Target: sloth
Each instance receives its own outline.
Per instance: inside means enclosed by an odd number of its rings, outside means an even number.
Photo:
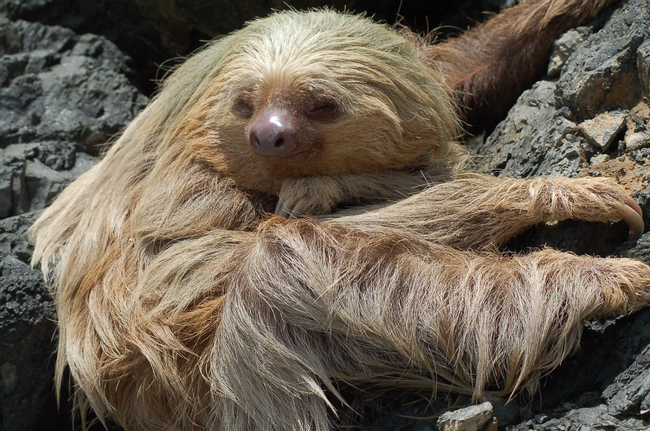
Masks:
[[[458,38],[433,46],[404,30],[398,31],[360,16],[327,10],[278,12],[210,44],[174,70],[150,105],[133,121],[99,163],[64,190],[31,228],[35,264],[40,264],[56,301],[59,327],[56,385],[60,388],[69,369],[76,403],[83,416],[90,407],[101,421],[114,420],[126,430],[332,430],[336,423],[337,407],[350,405],[351,387],[370,393],[394,388],[465,394],[478,401],[489,391],[505,396],[535,391],[540,377],[553,369],[578,346],[583,321],[607,314],[635,312],[650,302],[650,267],[634,259],[579,256],[550,249],[515,255],[498,252],[498,246],[535,224],[569,218],[600,222],[625,220],[634,236],[643,232],[641,210],[614,181],[603,178],[502,179],[462,173],[464,153],[458,141],[463,120],[473,128],[483,127],[541,70],[537,59],[564,28],[587,20],[609,3],[567,0],[518,5]]]

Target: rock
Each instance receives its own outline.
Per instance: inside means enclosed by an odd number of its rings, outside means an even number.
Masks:
[[[187,53],[197,46],[198,38],[208,39],[203,35],[195,35],[197,41],[191,46],[186,47],[184,51],[167,52],[163,46],[155,25],[143,16],[135,2],[130,0],[94,1],[62,0],[0,0],[0,13],[13,21],[24,20],[49,25],[60,25],[68,28],[79,34],[91,33],[104,36],[120,47],[123,51],[133,59],[132,65],[141,73],[130,76],[139,88],[149,94],[155,89],[154,80],[160,65],[171,57]]]
[[[642,101],[630,111],[626,127],[627,128],[624,139],[625,147],[626,151],[633,152],[646,148],[650,146],[650,109],[645,101]]]
[[[628,113],[619,111],[607,112],[598,115],[592,119],[582,122],[578,127],[579,130],[590,144],[594,145],[601,153],[607,152],[614,140],[625,127]]]
[[[650,41],[646,39],[639,47],[637,51],[637,68],[639,73],[639,77],[641,82],[643,86],[643,93],[646,97],[650,96]]]
[[[580,27],[568,31],[555,42],[551,53],[547,73],[550,78],[555,78],[559,77],[562,68],[571,54],[575,51],[579,44],[583,42],[594,31],[589,27]]]
[[[650,264],[650,232],[647,232],[638,239],[629,241],[621,245],[621,246],[617,251],[621,256],[626,257],[633,258],[641,261],[645,263]]]
[[[6,166],[0,166],[0,218],[5,218],[11,215],[13,211],[13,171]]]
[[[438,426],[440,431],[481,431],[489,421],[491,423],[493,412],[492,404],[489,401],[484,403],[445,413],[441,415],[438,421]]]
[[[642,374],[628,384],[621,390],[613,395],[608,406],[608,412],[613,415],[630,414],[641,414],[647,413],[647,409],[642,413],[640,407],[642,402],[647,400],[650,393],[650,369],[646,369]]]
[[[146,103],[147,99],[135,89],[124,75],[128,70],[126,59],[113,44],[103,38],[93,35],[75,36],[71,31],[58,27],[50,27],[23,22],[5,23],[20,36],[22,42],[21,51],[3,57],[0,66],[4,68],[4,82],[0,88],[0,145],[5,145],[54,140],[74,143],[80,148],[92,154],[99,153],[98,146],[123,128]]]
[[[582,408],[574,409],[561,418],[550,420],[540,424],[534,420],[530,420],[508,429],[514,431],[534,430],[561,431],[567,431],[571,430],[582,431],[589,431],[597,429],[623,429],[624,424],[621,421],[607,413],[607,409],[605,405],[600,405],[596,407]]]
[[[555,96],[556,84],[550,81],[540,81],[520,97],[515,109],[510,112],[508,118],[498,125],[482,146],[476,146],[478,156],[476,169],[485,173],[499,174],[506,171],[509,176],[520,178],[544,175],[554,175],[575,176],[589,161],[595,151],[578,132],[578,125],[571,119],[570,112],[556,105]]]
[[[125,75],[129,70],[126,64],[127,59],[112,43],[102,37],[91,35],[77,36],[68,29],[18,21],[14,22],[0,17],[0,38],[9,41],[0,62],[0,159],[0,218],[41,209],[68,184],[94,164],[101,149],[111,136],[122,130],[148,101],[129,81]]]
[[[638,132],[634,133],[627,134],[626,132],[624,143],[625,141],[625,148],[630,151],[632,151],[650,146],[650,135],[644,132]]]
[[[547,415],[544,413],[536,415],[535,415],[534,419],[538,424],[542,424],[548,421],[549,419],[548,415]]]
[[[608,413],[615,416],[623,414],[641,414],[641,405],[650,395],[650,346],[648,346],[636,357],[634,363],[622,373],[616,377],[615,381],[603,391],[603,396],[607,401],[608,409]]]
[[[0,221],[0,362],[2,378],[0,394],[3,430],[24,430],[35,429],[36,424],[43,421],[42,414],[57,414],[53,404],[52,381],[53,365],[52,354],[54,350],[55,314],[53,302],[46,290],[40,272],[30,268],[28,263],[31,256],[31,246],[27,243],[26,234],[28,228],[36,218],[37,214],[30,214]]]
[[[621,109],[630,109],[638,103],[643,91],[637,67],[637,50],[647,37],[650,30],[647,6],[644,2],[631,1],[616,10],[601,30],[588,38],[567,62],[557,83],[556,96],[563,101],[562,105],[567,107],[578,122],[594,117],[598,113],[608,110],[613,106],[617,106]]]

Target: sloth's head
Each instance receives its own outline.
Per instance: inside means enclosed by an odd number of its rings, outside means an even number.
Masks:
[[[184,104],[169,143],[188,147],[188,152],[232,176],[242,187],[273,192],[283,178],[311,175],[333,175],[356,172],[369,172],[402,168],[416,161],[433,157],[456,137],[458,124],[454,106],[448,91],[434,77],[434,73],[417,60],[414,46],[390,28],[359,16],[323,11],[301,13],[292,11],[279,13],[249,23],[245,28],[213,43],[190,59],[173,74],[156,103],[164,103],[166,93],[172,93],[167,102],[172,106]]]

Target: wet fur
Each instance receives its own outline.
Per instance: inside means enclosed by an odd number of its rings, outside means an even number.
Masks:
[[[498,386],[503,395],[536,388],[539,376],[553,369],[578,346],[583,320],[610,313],[628,313],[643,307],[650,298],[650,268],[637,260],[577,256],[548,249],[524,255],[501,255],[496,248],[535,223],[572,218],[603,222],[619,219],[626,200],[624,191],[610,180],[597,178],[514,180],[461,174],[463,152],[455,142],[459,122],[451,91],[437,72],[424,67],[418,43],[364,18],[326,11],[307,13],[287,12],[250,23],[245,29],[209,45],[171,75],[154,101],[136,118],[99,164],[67,188],[33,226],[34,261],[42,266],[56,300],[60,328],[56,378],[60,388],[66,368],[71,372],[76,400],[82,412],[90,406],[101,419],[111,418],[128,430],[332,430],[332,399],[339,396],[340,384],[369,389],[395,387],[470,394],[478,400],[487,389]],[[291,95],[325,94],[338,100],[343,114],[333,123],[313,125],[323,144],[315,160],[287,170],[271,168],[247,149],[245,123],[232,114],[232,102],[240,91],[251,91],[261,101],[279,83],[292,89]],[[379,202],[380,207],[359,207],[311,219],[288,220],[270,215],[278,195],[288,201],[308,197],[314,213],[325,213],[341,202]],[[308,57],[323,67],[309,67]]]

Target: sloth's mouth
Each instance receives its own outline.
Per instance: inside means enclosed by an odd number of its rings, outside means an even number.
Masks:
[[[297,162],[301,162],[306,160],[313,156],[316,152],[315,145],[310,145],[306,148],[286,154],[278,155],[265,155],[264,158],[275,165],[286,164],[292,164]]]
[[[308,175],[315,170],[313,156],[318,152],[313,146],[304,150],[291,154],[287,154],[283,156],[270,157],[266,158],[267,168],[268,175],[275,180],[283,180],[290,177],[299,177],[306,174]]]
[[[314,154],[315,154],[316,150],[313,145],[311,145],[306,149],[287,156],[286,158],[290,160],[305,160],[309,158]]]

